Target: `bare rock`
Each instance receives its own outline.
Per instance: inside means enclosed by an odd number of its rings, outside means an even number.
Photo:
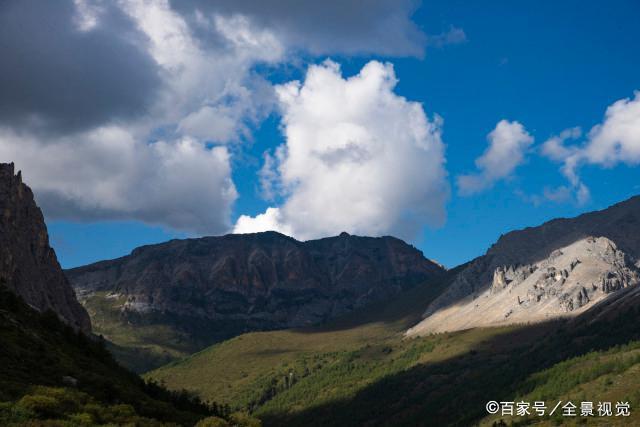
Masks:
[[[408,335],[459,330],[475,327],[538,322],[554,318],[578,315],[616,293],[640,284],[640,273],[631,258],[621,251],[614,242],[605,237],[594,237],[590,236],[550,253],[548,258],[542,259],[535,264],[522,267],[500,266],[495,269],[491,285],[471,296],[460,299],[455,304],[438,309],[408,331]]]
[[[20,172],[14,175],[14,164],[0,164],[0,282],[17,294],[27,303],[39,311],[52,310],[67,324],[88,333],[91,329],[90,319],[84,308],[80,305],[72,288],[59,265],[54,251],[49,244],[47,229],[41,211],[35,203],[32,191],[22,181]]]

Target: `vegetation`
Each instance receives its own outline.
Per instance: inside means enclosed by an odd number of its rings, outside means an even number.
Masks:
[[[184,391],[170,391],[153,382],[146,382],[138,376],[118,365],[100,340],[93,340],[63,324],[54,313],[39,313],[30,308],[18,297],[0,285],[0,397],[0,425],[79,425],[126,424],[146,426],[163,425],[194,425],[203,418],[214,416],[231,421],[231,410],[224,405],[206,404],[191,393]]]
[[[513,401],[522,401],[571,402],[580,407],[580,402],[586,401],[593,402],[595,413],[598,401],[611,402],[615,412],[615,402],[629,402],[631,406],[630,417],[609,417],[605,419],[606,425],[640,425],[640,414],[635,411],[640,401],[640,341],[633,341],[626,345],[616,345],[605,351],[593,351],[577,357],[571,358],[532,375],[520,384],[519,390],[515,394]],[[502,422],[508,425],[550,425],[567,424],[568,419],[559,414],[553,417],[539,417],[535,416],[515,417],[489,416],[482,421],[481,425],[491,426]],[[577,425],[601,425],[604,419],[596,417],[578,417],[569,421]]]
[[[632,409],[639,404],[638,344],[632,341],[640,339],[640,331],[636,326],[640,311],[639,307],[620,313],[614,318],[603,318],[594,323],[559,321],[536,325],[478,329],[405,340],[400,333],[418,317],[431,296],[425,285],[385,306],[372,307],[323,328],[245,334],[152,372],[147,377],[162,381],[172,388],[186,388],[205,398],[226,402],[236,409],[248,410],[268,425],[470,425],[480,422],[489,425],[500,422],[500,418],[486,418],[485,404],[488,400],[513,401],[521,398],[555,400],[576,395],[587,400],[630,401]],[[504,419],[505,425],[540,422],[556,424],[566,419]],[[594,419],[580,421],[587,423],[599,421]]]
[[[447,283],[446,278],[437,283],[429,283],[408,290],[391,303],[379,303],[353,313],[324,326],[305,329],[247,333],[215,345],[180,361],[172,363],[144,376],[166,384],[170,389],[187,389],[204,398],[226,403],[237,409],[254,409],[291,385],[288,381],[298,382],[323,368],[335,367],[353,354],[366,354],[371,361],[383,365],[389,360],[396,357],[398,352],[391,354],[390,350],[399,345],[409,352],[413,346],[408,343],[404,344],[400,333],[420,318],[426,301],[436,297]],[[337,387],[334,391],[339,394],[347,389]],[[451,348],[458,348],[464,339]],[[357,381],[362,387],[364,382]],[[392,366],[400,366],[399,362]]]
[[[122,313],[121,308],[124,302],[122,297],[110,295],[105,292],[97,292],[81,301],[91,316],[93,331],[106,339],[106,345],[119,362],[135,372],[142,373],[198,351],[210,343],[205,340],[198,340],[188,336],[177,327],[180,323],[178,319],[147,319],[143,322],[143,318],[134,312]]]

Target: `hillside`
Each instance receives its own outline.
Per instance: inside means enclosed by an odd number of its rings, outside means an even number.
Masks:
[[[504,401],[535,397],[551,402],[569,397],[590,400],[630,401],[632,409],[640,403],[637,349],[640,332],[636,325],[640,313],[637,303],[607,318],[601,315],[606,306],[597,306],[572,320],[562,320],[534,325],[476,329],[402,340],[401,327],[407,320],[370,322],[320,331],[305,330],[249,333],[214,346],[191,357],[149,373],[146,377],[161,380],[170,387],[188,386],[201,396],[219,399],[231,398],[238,407],[252,410],[267,425],[471,425],[484,419],[490,426],[497,418],[487,418],[484,406],[488,400]],[[538,421],[553,422],[546,418]],[[408,297],[403,304],[414,299]]]
[[[66,271],[81,301],[90,313],[95,330],[111,342],[111,348],[121,361],[140,372],[194,352],[211,344],[244,332],[302,327],[319,324],[375,302],[390,298],[419,284],[443,276],[445,269],[424,257],[420,251],[398,239],[390,237],[373,238],[353,236],[343,233],[339,236],[307,242],[301,242],[275,232],[179,240],[138,248],[128,256]]]
[[[73,425],[137,423],[147,425],[163,425],[168,422],[183,425],[193,425],[200,419],[217,412],[188,395],[180,392],[171,393],[153,384],[147,384],[137,376],[118,365],[101,341],[95,341],[63,324],[53,312],[40,313],[27,306],[20,298],[8,291],[6,287],[0,286],[0,340],[2,347],[0,354],[0,425],[21,425],[38,420],[63,420]]]
[[[544,321],[556,318],[577,316],[605,299],[614,298],[615,294],[640,282],[640,197],[635,197],[603,210],[568,219],[557,219],[538,226],[511,232],[503,236],[482,256],[473,261],[456,278],[450,287],[434,301],[425,304],[424,320],[409,330],[408,335],[422,335],[434,332],[452,331],[481,326],[493,326]]]
[[[384,303],[359,310],[324,327],[244,334],[146,374],[174,389],[185,387],[204,398],[217,399],[251,411],[267,425],[463,425],[500,423],[500,417],[488,417],[484,407],[488,400],[504,401],[539,398],[551,402],[563,399],[629,401],[632,408],[640,404],[637,350],[640,290],[637,284],[638,197],[602,211],[504,235],[484,256],[449,272],[441,281],[416,287]],[[476,315],[457,310],[460,331],[435,333],[425,330],[407,337],[403,331],[419,321],[425,306],[435,307],[460,290],[463,283],[479,287],[481,282],[468,279],[490,277],[485,285],[488,297],[498,304],[525,301],[525,296],[546,280],[549,293],[541,305],[530,304],[540,316],[533,321],[516,313],[509,322],[498,322],[487,307]],[[597,281],[598,287],[590,289],[581,305],[561,294]],[[567,420],[545,417],[527,420],[513,418],[501,421],[551,424]],[[574,422],[599,425],[603,419],[578,419]],[[522,296],[516,292],[521,288],[527,290]],[[518,275],[527,268],[530,274]],[[625,420],[613,420],[623,426]],[[497,319],[504,320],[502,311]],[[479,298],[474,304],[484,304]]]
[[[424,283],[399,295],[390,301],[377,303],[330,322],[324,326],[289,330],[247,333],[215,345],[193,355],[146,374],[145,377],[161,382],[173,389],[187,389],[206,399],[212,399],[240,407],[254,407],[264,399],[264,394],[272,393],[285,384],[283,378],[289,375],[289,371],[297,371],[295,382],[302,375],[307,375],[317,366],[366,348],[382,366],[385,361],[394,357],[391,353],[392,346],[400,346],[409,351],[411,360],[421,356],[422,350],[402,340],[401,332],[420,318],[423,301],[435,298],[446,286],[458,270],[453,269],[438,281]],[[476,336],[461,338],[457,348],[467,348],[466,340],[476,340]],[[333,390],[337,395],[349,390],[345,388]],[[366,381],[374,381],[373,376]]]

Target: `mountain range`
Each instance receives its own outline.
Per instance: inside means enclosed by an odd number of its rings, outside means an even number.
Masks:
[[[190,354],[211,344],[248,331],[296,328],[319,324],[377,301],[388,299],[418,284],[441,277],[447,270],[425,257],[415,248],[393,237],[374,238],[354,236],[344,233],[335,237],[302,242],[275,232],[179,240],[137,248],[128,256],[65,271],[80,298],[93,315],[95,329],[118,346],[117,352],[136,369],[143,370],[163,364],[176,357]],[[159,342],[158,335],[168,335],[168,342]],[[144,363],[139,364],[135,356],[144,354]],[[122,335],[124,328],[131,333]],[[141,337],[141,330],[149,333]]]
[[[49,241],[44,219],[32,193],[10,163],[0,165],[0,401],[0,425],[103,425],[107,424],[162,425],[330,425],[504,425],[509,422],[547,425],[565,421],[556,417],[503,417],[486,414],[485,401],[606,399],[640,404],[640,328],[640,197],[634,197],[606,209],[505,234],[480,257],[448,271],[412,246],[394,237],[361,237],[347,234],[304,242],[273,232],[177,240],[138,248],[125,257],[62,271]],[[606,420],[611,425],[640,425],[640,414]],[[597,425],[602,419],[582,417],[575,422]],[[126,368],[146,373],[142,378]]]

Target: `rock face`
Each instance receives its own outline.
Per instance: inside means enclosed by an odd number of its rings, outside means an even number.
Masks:
[[[474,327],[534,322],[565,316],[575,316],[611,297],[615,293],[635,286],[640,280],[638,271],[640,251],[640,197],[635,197],[604,210],[585,214],[575,218],[554,220],[539,226],[509,233],[503,236],[484,255],[471,262],[454,280],[444,293],[427,307],[423,321],[408,331],[409,335],[458,330]]]
[[[87,313],[77,300],[74,291],[65,276],[58,262],[54,251],[49,245],[47,230],[42,213],[35,203],[32,191],[22,182],[20,172],[14,176],[14,164],[0,164],[0,258],[0,282],[22,298],[28,304],[39,311],[52,310],[67,324],[88,333],[91,329],[90,319]]]
[[[320,323],[332,317],[395,294],[414,285],[439,276],[445,272],[444,268],[423,257],[421,252],[400,240],[390,237],[373,238],[352,236],[344,233],[336,237],[304,242],[273,232],[180,240],[137,248],[129,256],[68,270],[67,275],[81,298],[88,298],[97,294],[123,302],[119,312],[131,322],[149,323],[154,321],[179,323],[185,328],[205,328],[204,334],[215,340],[245,331],[295,327]]]

